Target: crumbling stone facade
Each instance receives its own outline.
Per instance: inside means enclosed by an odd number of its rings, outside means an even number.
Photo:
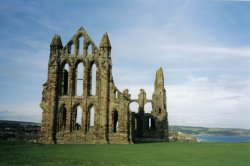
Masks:
[[[147,99],[145,90],[141,89],[137,99],[132,99],[127,89],[122,92],[115,86],[112,75],[111,46],[107,32],[104,34],[100,43],[99,47],[97,47],[83,28],[81,27],[65,46],[62,45],[60,36],[56,35],[53,38],[50,45],[50,56],[48,66],[48,77],[46,82],[43,86],[42,101],[40,105],[43,110],[40,142],[48,144],[51,143],[65,144],[78,143],[108,143],[112,144],[119,143],[133,143],[147,141],[168,141],[168,125],[166,99],[166,91],[164,87],[164,78],[162,68],[157,71],[154,86],[154,91],[151,99]],[[152,103],[152,109],[150,113],[144,112],[144,107],[146,103]],[[138,103],[139,107],[134,110],[129,105],[134,102]],[[78,94],[79,90],[82,93]]]

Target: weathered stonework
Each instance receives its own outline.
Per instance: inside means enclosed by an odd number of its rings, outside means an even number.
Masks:
[[[113,81],[112,73],[111,46],[107,32],[103,36],[99,48],[94,43],[83,28],[81,27],[68,43],[63,47],[60,36],[56,35],[53,38],[50,45],[50,56],[48,66],[48,78],[43,87],[42,101],[40,105],[43,110],[40,142],[48,144],[53,143],[63,144],[67,143],[108,143],[112,144],[121,143],[133,143],[145,141],[168,141],[168,122],[167,117],[166,94],[164,86],[164,78],[162,68],[157,69],[154,87],[154,92],[151,100],[147,99],[145,91],[141,89],[138,99],[132,99],[127,89],[122,92],[117,89]],[[152,103],[152,109],[151,113],[145,113],[144,107],[147,102]],[[131,110],[129,106],[133,101],[139,104],[138,110]],[[83,64],[83,78],[78,76],[79,64]],[[83,93],[77,96],[77,90],[80,86]],[[78,42],[80,38],[84,38],[83,43]],[[95,65],[96,71],[93,72]]]

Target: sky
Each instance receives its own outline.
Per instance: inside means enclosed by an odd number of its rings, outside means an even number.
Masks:
[[[168,0],[115,0],[106,1],[98,0],[43,0],[39,1],[27,0],[1,0],[0,5],[0,107],[0,119],[17,120],[37,122],[41,122],[42,111],[39,105],[42,97],[42,86],[47,78],[47,67],[49,55],[49,45],[54,34],[60,35],[64,46],[82,25],[95,43],[99,45],[102,35],[108,32],[112,47],[113,78],[116,85],[121,91],[127,88],[131,94],[132,98],[136,98],[141,88],[146,90],[148,100],[152,97],[155,73],[159,66],[163,68],[165,80],[165,86],[167,93],[167,104],[169,123],[171,125],[231,128],[241,128],[250,129],[250,1],[219,1],[191,0],[187,1],[181,0],[172,1]]]

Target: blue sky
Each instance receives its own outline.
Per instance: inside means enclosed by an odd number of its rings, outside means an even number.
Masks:
[[[49,44],[55,32],[60,35],[64,45],[82,25],[94,42],[98,45],[104,32],[108,32],[112,46],[113,74],[115,83],[120,90],[128,88],[133,98],[137,96],[141,87],[146,90],[148,99],[152,95],[155,72],[162,65],[165,76],[165,86],[167,91],[169,120],[170,125],[181,125],[236,128],[250,128],[250,41],[250,2],[244,1],[172,1],[160,0],[150,1],[144,0],[112,1],[74,0],[70,1],[56,0],[52,1],[44,0],[39,1],[25,0],[2,0],[0,7],[0,91],[0,119],[23,120],[41,122],[41,110],[39,106],[41,100],[42,84],[47,80],[47,65],[49,54]]]

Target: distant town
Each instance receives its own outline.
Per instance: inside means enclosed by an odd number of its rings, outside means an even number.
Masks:
[[[40,134],[41,127],[40,123],[26,122],[18,121],[0,120],[0,140],[9,140],[23,142],[37,142],[39,138]]]

